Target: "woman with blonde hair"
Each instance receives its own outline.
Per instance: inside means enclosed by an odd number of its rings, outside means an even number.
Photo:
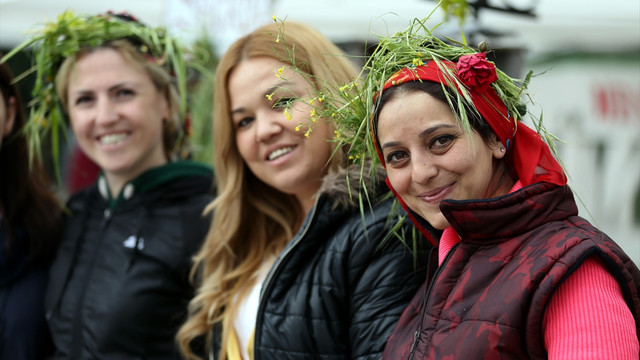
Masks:
[[[63,117],[63,110],[79,146],[101,169],[98,180],[92,185],[74,194],[67,203],[68,213],[64,226],[61,244],[51,268],[45,302],[46,316],[56,350],[53,359],[176,359],[180,356],[173,338],[185,317],[187,303],[195,292],[188,278],[192,256],[200,246],[211,222],[201,214],[212,198],[213,175],[209,167],[180,159],[180,155],[187,144],[184,128],[186,106],[184,88],[186,71],[181,45],[160,28],[150,29],[128,14],[81,15],[65,12],[29,40],[35,47],[38,79],[45,80],[37,83],[30,130],[55,132],[67,125]],[[37,143],[39,133],[31,131],[29,138]]]
[[[424,276],[423,267],[416,267],[411,260],[413,255],[392,233],[407,232],[411,223],[405,222],[392,229],[388,221],[393,203],[377,174],[363,181],[369,196],[355,179],[370,172],[349,160],[344,148],[337,148],[332,140],[335,130],[330,119],[321,116],[324,101],[318,92],[340,92],[339,85],[351,82],[356,76],[356,70],[344,53],[321,34],[307,25],[291,22],[276,23],[259,28],[235,42],[220,60],[216,75],[214,107],[214,159],[218,196],[206,210],[213,215],[213,222],[204,245],[196,258],[194,274],[200,285],[196,296],[190,303],[190,316],[179,332],[178,339],[184,354],[191,359],[212,356],[217,359],[371,359],[379,357],[393,326]]]

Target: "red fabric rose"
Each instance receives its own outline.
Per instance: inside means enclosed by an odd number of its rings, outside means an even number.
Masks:
[[[470,89],[478,92],[482,92],[494,82],[498,79],[494,64],[486,60],[486,56],[484,52],[483,52],[461,56],[457,64],[458,75],[461,81]]]

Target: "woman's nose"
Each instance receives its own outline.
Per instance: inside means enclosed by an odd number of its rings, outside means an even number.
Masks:
[[[112,123],[118,119],[116,108],[112,102],[107,98],[98,98],[96,106],[96,122],[103,125]]]
[[[431,179],[437,174],[437,167],[431,158],[428,154],[419,154],[416,156],[412,156],[412,170],[411,174],[413,182],[423,184],[427,183]]]
[[[268,114],[257,114],[255,119],[256,123],[256,134],[257,140],[262,142],[267,141],[276,135],[282,132],[283,127],[280,123],[281,119],[278,119],[276,114],[272,113]]]

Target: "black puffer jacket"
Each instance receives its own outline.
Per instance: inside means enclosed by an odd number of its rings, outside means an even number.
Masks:
[[[324,189],[306,219],[301,229],[279,256],[263,284],[257,318],[254,342],[254,360],[321,359],[329,360],[348,359],[379,359],[386,342],[399,317],[425,278],[425,266],[414,263],[414,254],[395,236],[383,245],[385,236],[390,232],[389,214],[392,210],[393,198],[378,202],[371,211],[367,208],[364,212],[365,228],[358,204],[358,190],[352,188],[353,199],[349,196],[343,174],[330,181],[331,185]],[[219,354],[219,327],[214,332],[214,355]],[[406,220],[403,227],[409,244],[412,225]],[[426,242],[420,239],[420,252],[426,252]],[[381,183],[377,189],[385,191],[386,187]],[[352,180],[351,185],[357,184],[357,180]]]
[[[188,278],[192,254],[197,251],[209,228],[210,220],[202,216],[203,209],[212,199],[212,174],[209,168],[187,163],[177,163],[150,170],[132,182],[135,186],[133,193],[129,190],[122,191],[127,200],[109,201],[102,196],[98,185],[94,185],[72,197],[68,203],[71,214],[66,223],[63,241],[50,272],[50,282],[45,302],[48,321],[57,350],[54,359],[179,359],[173,337],[185,314],[187,304],[193,294]]]

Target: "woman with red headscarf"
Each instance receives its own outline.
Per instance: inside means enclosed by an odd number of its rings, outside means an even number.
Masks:
[[[365,69],[369,74],[362,94],[369,94],[367,107],[374,110],[367,125],[369,137],[360,140],[376,152],[387,173],[387,183],[420,230],[431,226],[443,231],[431,260],[432,268],[424,284],[403,314],[387,344],[383,359],[638,359],[638,328],[640,321],[640,271],[614,241],[579,216],[572,192],[566,183],[566,175],[539,134],[547,135],[540,123],[535,121],[538,133],[520,122],[526,112],[522,93],[524,88],[498,69],[480,52],[465,45],[453,46],[439,40],[430,34],[420,35],[411,30],[383,39]]]

